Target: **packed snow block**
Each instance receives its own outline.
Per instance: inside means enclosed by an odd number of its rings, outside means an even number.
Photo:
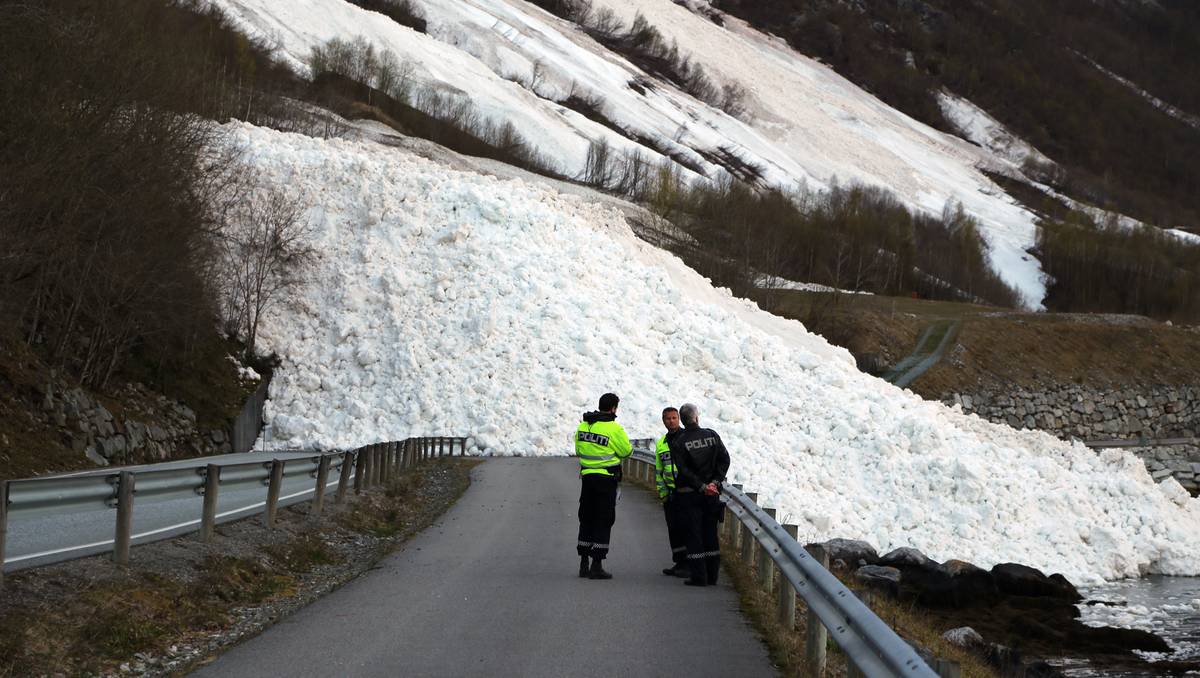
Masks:
[[[1048,577],[1038,569],[1015,563],[1003,563],[992,567],[991,574],[1000,592],[1005,594],[1032,597],[1050,597],[1075,602],[1083,600],[1078,591],[1062,574],[1055,574]]]

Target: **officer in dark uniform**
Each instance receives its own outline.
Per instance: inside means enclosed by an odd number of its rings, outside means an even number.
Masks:
[[[681,577],[690,576],[686,561],[686,540],[674,497],[676,482],[676,469],[669,448],[669,442],[678,432],[682,431],[678,410],[673,407],[666,407],[662,413],[662,420],[667,432],[655,442],[655,479],[658,495],[663,505],[673,562],[672,566],[663,569],[663,574]]]
[[[703,586],[717,583],[720,563],[718,524],[723,514],[723,507],[718,497],[720,485],[725,479],[730,462],[729,455],[717,432],[699,426],[698,408],[689,402],[680,408],[680,416],[684,429],[670,440],[669,446],[676,469],[676,487],[674,501],[678,502],[686,537],[687,555],[690,577],[685,583],[692,586]]]
[[[603,569],[602,564],[608,553],[611,529],[615,521],[615,506],[620,475],[620,462],[631,455],[632,446],[623,427],[615,421],[619,400],[615,394],[607,393],[600,398],[598,411],[586,413],[574,436],[575,452],[580,465],[581,485],[577,550],[580,560],[579,576],[591,579],[611,579],[612,575]]]

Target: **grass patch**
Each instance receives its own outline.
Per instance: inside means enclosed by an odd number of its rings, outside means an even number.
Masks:
[[[802,599],[797,599],[796,628],[787,629],[777,621],[776,606],[780,578],[777,572],[772,593],[765,593],[759,585],[756,566],[742,563],[735,545],[722,538],[723,568],[738,593],[740,608],[768,646],[771,658],[785,678],[810,676],[814,674],[806,659],[807,608]],[[945,641],[940,635],[950,628],[941,628],[917,609],[879,595],[870,595],[856,592],[881,619],[907,641],[920,645],[937,657],[959,662],[965,678],[996,678],[1000,675],[976,656]],[[826,676],[841,676],[846,674],[847,658],[830,638],[827,642]]]

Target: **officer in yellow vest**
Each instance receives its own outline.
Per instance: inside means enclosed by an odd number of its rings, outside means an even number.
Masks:
[[[670,440],[682,430],[678,409],[674,407],[666,407],[662,413],[662,420],[667,432],[655,442],[655,474],[656,488],[663,507],[668,530],[668,537],[672,555],[673,566],[663,569],[663,574],[684,577],[690,576],[687,562],[686,535],[680,518],[677,504],[673,501],[676,485],[676,469],[669,447]]]
[[[575,452],[581,467],[581,492],[579,502],[579,526],[577,552],[580,558],[579,576],[594,579],[611,579],[612,575],[603,569],[602,562],[608,553],[611,528],[615,521],[615,507],[621,460],[630,456],[633,448],[625,431],[615,420],[619,399],[615,394],[607,393],[600,398],[598,411],[586,413],[575,434]]]

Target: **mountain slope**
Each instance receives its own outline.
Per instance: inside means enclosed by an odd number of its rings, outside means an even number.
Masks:
[[[641,71],[623,57],[608,50],[575,26],[520,0],[414,1],[428,21],[427,36],[341,0],[300,0],[284,4],[262,0],[212,0],[245,31],[278,47],[277,54],[303,73],[312,49],[335,37],[349,40],[361,35],[377,48],[391,50],[412,67],[419,92],[436,92],[471,101],[480,114],[496,121],[509,121],[566,176],[581,175],[592,140],[606,139],[615,149],[638,148],[653,162],[667,154],[682,164],[685,176],[716,178],[732,156],[761,169],[764,185],[818,189],[837,183],[860,182],[890,189],[911,207],[939,214],[949,201],[957,201],[982,222],[991,258],[1003,278],[1021,292],[1028,306],[1038,307],[1045,291],[1037,261],[1025,252],[1035,243],[1034,216],[1011,199],[977,168],[1014,172],[1013,165],[987,151],[933,129],[895,111],[820,64],[732,19],[723,26],[668,0],[597,1],[595,9],[607,8],[627,26],[639,13],[721,84],[739,83],[748,89],[745,121],[730,116]],[[563,104],[571,93],[600,98],[609,126],[593,121]]]

